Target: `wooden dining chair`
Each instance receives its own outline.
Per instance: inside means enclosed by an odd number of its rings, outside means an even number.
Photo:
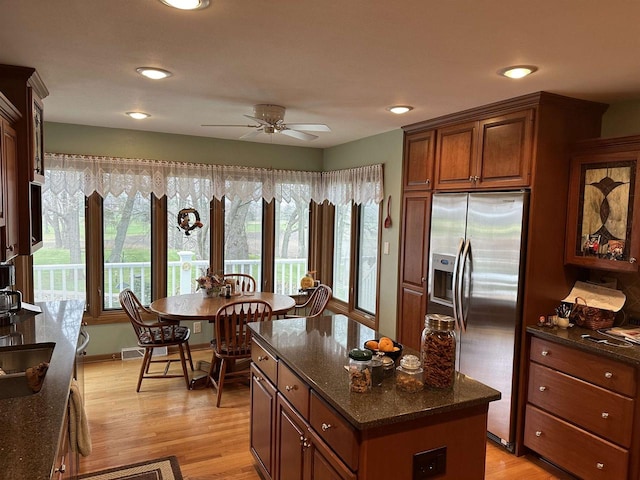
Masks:
[[[272,309],[269,303],[261,300],[252,301],[240,301],[229,303],[218,310],[215,319],[215,339],[211,342],[214,350],[208,377],[209,381],[213,384],[217,391],[216,407],[220,406],[222,392],[224,384],[230,382],[247,381],[249,377],[249,364],[245,369],[233,364],[238,360],[251,358],[251,332],[248,326],[249,322],[269,321],[272,317]],[[232,370],[228,368],[230,364],[239,367]]]
[[[240,290],[243,292],[255,292],[257,285],[255,278],[248,274],[238,273],[224,273],[223,276],[224,280],[232,280],[236,284],[240,285]]]
[[[144,349],[144,356],[139,375],[136,391],[139,392],[143,378],[147,379],[154,378],[171,378],[184,377],[188,389],[190,382],[186,364],[187,359],[192,372],[194,368],[188,341],[190,336],[190,330],[186,327],[180,325],[177,321],[160,319],[155,314],[145,307],[141,303],[134,293],[129,289],[125,289],[119,295],[120,304],[129,318],[137,337],[138,346]],[[157,360],[153,360],[152,355],[155,348],[169,347],[178,347],[179,359],[172,358]],[[171,363],[177,361],[181,363],[183,374],[168,374]],[[166,363],[163,373],[149,373],[151,363]]]
[[[285,318],[295,318],[304,317],[311,318],[321,316],[324,312],[328,303],[332,296],[332,290],[328,285],[320,284],[314,291],[307,300],[307,301],[301,304],[296,304],[293,308],[293,314],[289,314],[285,315]]]

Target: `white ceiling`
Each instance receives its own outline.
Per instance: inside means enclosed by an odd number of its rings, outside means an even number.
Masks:
[[[640,2],[633,0],[215,0],[205,10],[188,12],[169,8],[157,0],[0,0],[0,63],[36,67],[51,94],[45,100],[45,119],[50,121],[234,139],[251,130],[246,128],[204,128],[201,124],[248,124],[244,114],[252,115],[255,103],[272,103],[287,106],[286,122],[327,123],[333,130],[308,143],[281,135],[260,135],[251,141],[324,148],[392,130],[401,126],[496,101],[541,90],[607,103],[640,98],[639,30]],[[518,82],[497,76],[496,70],[512,64],[535,64],[540,71]],[[135,73],[138,66],[157,66],[174,72],[171,78],[153,82]],[[391,104],[411,104],[416,109],[399,117],[384,110]],[[153,115],[145,121],[134,121],[123,114],[136,109]]]

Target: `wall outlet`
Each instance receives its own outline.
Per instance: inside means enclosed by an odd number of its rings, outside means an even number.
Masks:
[[[202,325],[201,322],[198,321],[193,323],[193,330],[194,334],[196,334],[201,333],[202,329]]]
[[[413,454],[413,473],[412,480],[424,480],[433,477],[443,475],[446,473],[446,447],[440,447],[440,448]]]

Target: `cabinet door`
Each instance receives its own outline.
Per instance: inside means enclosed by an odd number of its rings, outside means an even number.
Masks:
[[[414,134],[406,135],[404,145],[404,163],[403,168],[404,190],[423,190],[432,188],[433,180],[434,159],[435,151],[434,147],[435,131],[428,131]]]
[[[477,155],[477,134],[478,122],[469,122],[442,128],[437,130],[435,170],[435,189],[467,189],[474,186],[475,167]]]
[[[603,270],[630,272],[637,272],[640,254],[640,177],[638,170],[639,151],[604,154],[584,154],[572,158],[571,165],[566,237],[565,246],[565,263]]]
[[[410,193],[404,195],[402,238],[400,264],[400,275],[401,275],[398,310],[397,329],[399,342],[411,348],[418,349],[426,312],[427,300],[427,274],[428,270],[429,230],[431,207],[431,193]]]
[[[16,132],[8,123],[3,121],[2,130],[2,146],[3,184],[4,199],[3,208],[3,214],[5,221],[5,245],[4,260],[8,260],[14,257],[18,254],[18,244],[19,226],[18,219],[21,218],[18,210],[17,199],[17,187],[18,183],[17,174],[17,141]]]
[[[262,372],[252,364],[251,369],[251,396],[250,447],[254,456],[259,463],[261,468],[268,476],[272,476],[274,472],[273,470],[275,453],[274,449],[275,431],[276,392],[275,388]]]
[[[504,115],[479,122],[479,153],[473,175],[478,177],[476,187],[505,187],[503,188],[526,186],[530,184],[531,161],[532,155],[533,109]]]
[[[301,480],[308,477],[308,469],[309,463],[307,459],[309,443],[308,430],[308,424],[291,408],[282,395],[278,394],[277,407],[277,426],[276,449],[276,480]]]
[[[332,451],[312,430],[311,435],[310,454],[309,459],[310,463],[309,474],[310,472],[309,480],[356,480],[356,476]]]

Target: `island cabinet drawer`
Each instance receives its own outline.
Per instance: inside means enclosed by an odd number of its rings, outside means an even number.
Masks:
[[[557,371],[532,363],[530,369],[528,395],[528,401],[535,405],[620,445],[628,448],[631,444],[634,404],[632,399],[604,389]]]
[[[278,390],[285,397],[304,419],[308,421],[309,417],[309,386],[302,380],[290,369],[282,362],[279,362],[278,367],[278,383],[277,381]]]
[[[525,445],[552,462],[585,480],[601,480],[626,479],[628,474],[628,451],[549,414],[531,405],[527,405],[524,439]]]
[[[277,384],[277,379],[278,363],[277,359],[264,348],[259,342],[252,338],[252,346],[251,344],[252,352],[252,361],[272,383]]]
[[[564,372],[600,386],[628,396],[635,396],[636,389],[635,370],[633,366],[621,363],[603,356],[589,353],[538,338],[533,336],[531,343],[530,360]]]
[[[355,471],[358,469],[358,458],[359,446],[358,437],[356,429],[347,422],[334,408],[330,406],[315,393],[312,390],[310,405],[310,424],[312,428],[336,453],[348,467]]]

